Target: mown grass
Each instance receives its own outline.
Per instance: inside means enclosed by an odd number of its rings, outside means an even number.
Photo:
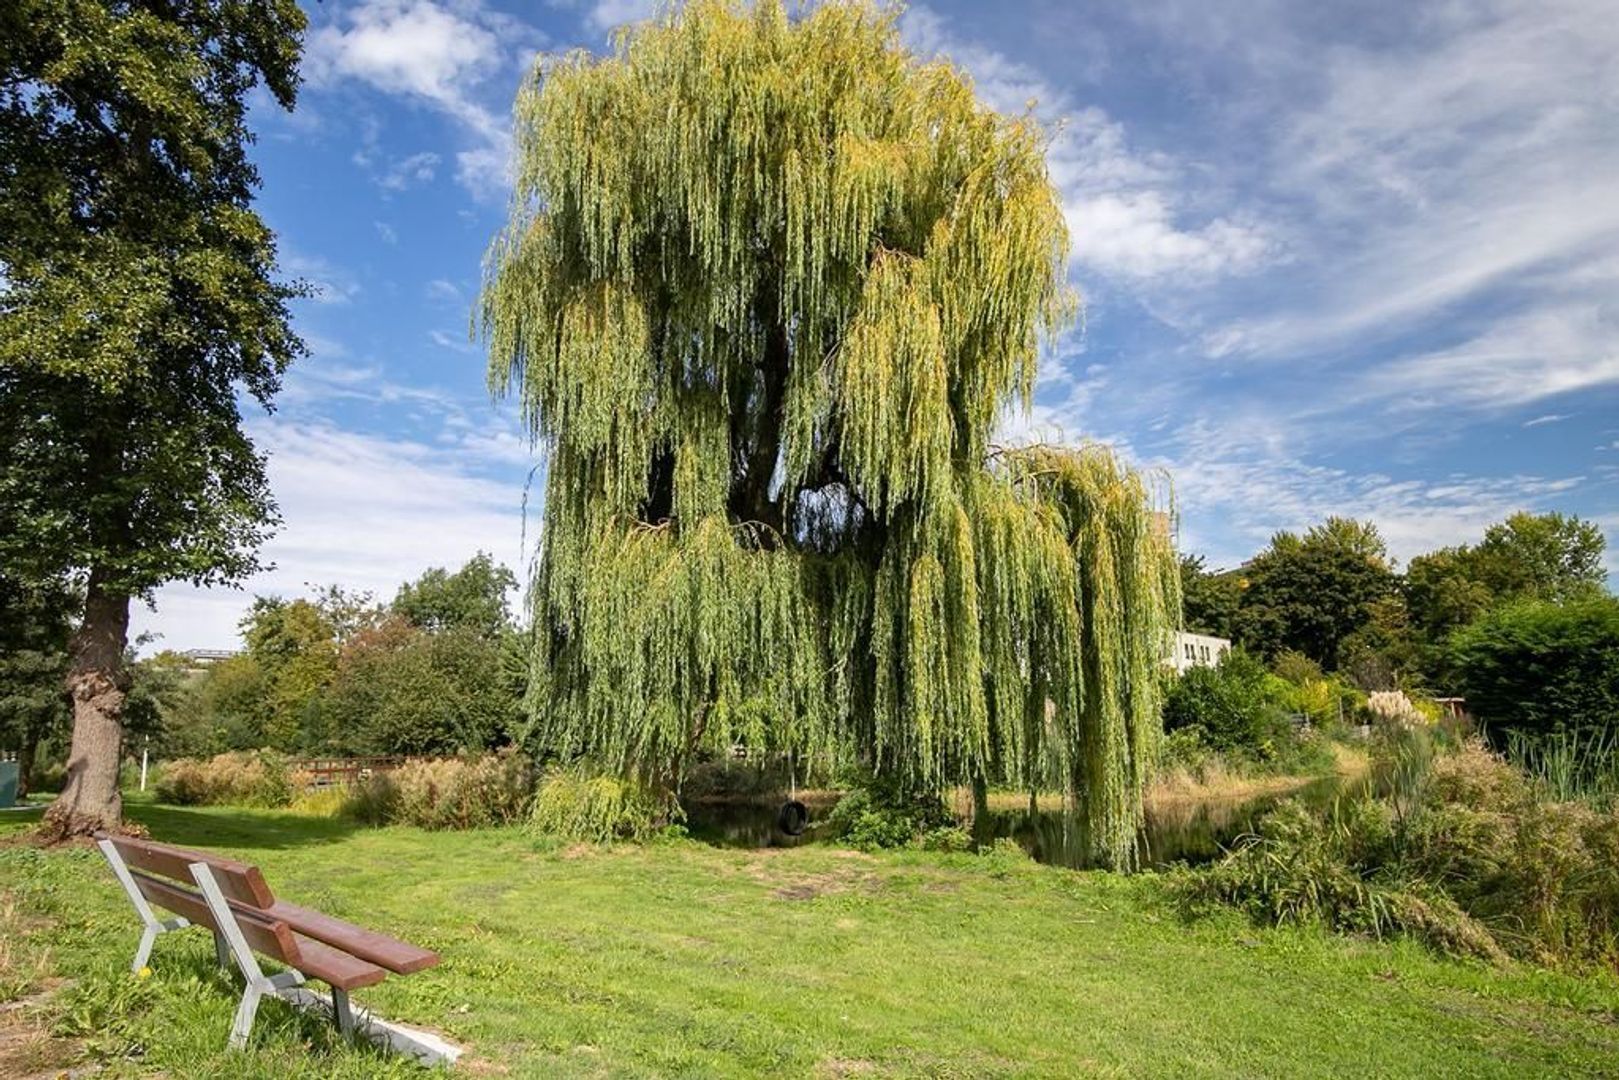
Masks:
[[[1237,917],[1181,922],[1152,874],[1131,878],[1042,867],[1015,855],[857,854],[825,846],[743,852],[678,841],[640,846],[554,849],[515,829],[435,834],[409,828],[365,829],[287,812],[131,806],[158,839],[231,852],[258,862],[281,895],[420,942],[443,953],[440,967],[356,994],[382,1016],[438,1030],[468,1049],[467,1071],[516,1076],[952,1076],[1603,1075],[1619,1060],[1619,983],[1442,960],[1413,945],[1334,937],[1311,929],[1257,930]],[[0,981],[59,1043],[103,1062],[110,1075],[261,1077],[413,1074],[413,1066],[338,1044],[325,1026],[274,1002],[265,1004],[248,1054],[223,1051],[236,994],[212,965],[211,941],[199,930],[160,938],[148,980],[127,973],[137,925],[96,850],[39,851],[19,844],[0,849],[0,904],[9,896],[18,972],[46,953],[50,972]],[[0,829],[15,834],[25,822],[10,816]],[[2,1055],[0,1075],[22,1075]]]

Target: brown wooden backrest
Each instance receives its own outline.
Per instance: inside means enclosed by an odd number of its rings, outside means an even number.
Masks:
[[[193,924],[217,930],[216,920],[203,897],[195,890],[182,888],[168,881],[138,869],[131,869],[131,876],[139,890],[148,901],[183,917]],[[232,910],[244,938],[253,949],[296,968],[301,958],[294,934],[285,921],[272,919],[239,908]],[[217,870],[214,879],[221,880]]]
[[[138,869],[192,886],[194,881],[189,868],[192,863],[203,862],[211,868],[223,894],[229,899],[250,908],[265,909],[272,907],[276,901],[260,870],[255,866],[219,856],[126,836],[98,834],[98,838],[110,841],[131,869]]]

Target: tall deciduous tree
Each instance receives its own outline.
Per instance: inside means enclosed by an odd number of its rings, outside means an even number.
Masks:
[[[455,572],[437,567],[428,569],[415,581],[401,586],[392,604],[392,610],[420,628],[432,632],[461,628],[492,638],[509,628],[510,618],[506,597],[516,586],[516,579],[508,568],[495,562],[490,555],[480,552]]]
[[[1515,601],[1576,602],[1600,596],[1605,590],[1604,535],[1593,522],[1555,512],[1536,514],[1520,512],[1488,527],[1480,544],[1446,548],[1413,558],[1405,576],[1405,594],[1414,624],[1428,647],[1436,650],[1452,632],[1471,623],[1493,607]]]
[[[1385,545],[1374,524],[1339,518],[1331,518],[1300,536],[1289,532],[1277,533],[1269,547],[1244,567],[1241,601],[1234,624],[1239,640],[1247,647],[1269,658],[1287,648],[1303,654],[1330,671],[1348,659],[1343,646],[1352,636],[1371,623],[1380,603],[1394,596],[1397,582]]]
[[[254,553],[274,515],[261,459],[241,428],[240,392],[268,408],[283,370],[302,348],[289,326],[286,303],[296,291],[276,281],[273,236],[250,208],[258,177],[247,156],[246,99],[262,83],[284,108],[293,105],[304,17],[294,0],[15,0],[0,7],[0,431],[1,570],[27,580],[71,570],[84,582],[85,608],[71,643],[67,685],[73,700],[74,732],[66,785],[46,824],[61,835],[118,824],[122,813],[116,782],[128,675],[124,663],[130,600],[176,578],[202,583],[235,580],[256,567]]]
[[[1039,336],[1069,316],[1064,213],[1046,172],[1043,131],[984,108],[953,65],[921,62],[899,45],[892,12],[861,3],[824,3],[794,22],[779,1],[699,0],[619,38],[615,55],[547,61],[517,101],[517,193],[511,223],[491,250],[481,312],[496,392],[514,392],[548,456],[545,534],[535,588],[534,721],[547,745],[670,781],[698,748],[733,744],[858,760],[916,788],[989,778],[1065,785],[1100,854],[1128,861],[1158,720],[1159,668],[1176,616],[1177,570],[1166,532],[1154,526],[1147,486],[1102,449],[1039,447],[993,453],[990,440],[1003,410],[1032,393]]]
[[[1242,593],[1240,573],[1229,571],[1208,571],[1203,556],[1185,554],[1180,557],[1179,564],[1183,614],[1183,628],[1191,632],[1229,638],[1233,636],[1233,628]]]

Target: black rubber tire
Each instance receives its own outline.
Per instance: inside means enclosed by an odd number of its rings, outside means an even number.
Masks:
[[[805,832],[809,819],[809,813],[806,805],[797,800],[790,800],[782,805],[778,814],[777,825],[781,832],[788,836],[800,836]]]

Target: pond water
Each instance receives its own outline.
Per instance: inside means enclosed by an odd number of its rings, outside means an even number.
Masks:
[[[1307,782],[1296,789],[1259,796],[1176,800],[1150,805],[1138,843],[1139,866],[1158,869],[1177,862],[1206,863],[1250,829],[1258,818],[1286,797],[1323,810],[1365,782],[1361,779],[1333,776]],[[801,837],[786,836],[775,826],[779,805],[709,802],[688,806],[687,826],[694,837],[724,846],[752,848],[796,846],[817,841],[818,826],[831,806],[813,807],[811,828]],[[1086,866],[1083,848],[1061,811],[1042,811],[1032,816],[1025,811],[992,812],[990,836],[1013,838],[1038,861],[1077,868]]]

